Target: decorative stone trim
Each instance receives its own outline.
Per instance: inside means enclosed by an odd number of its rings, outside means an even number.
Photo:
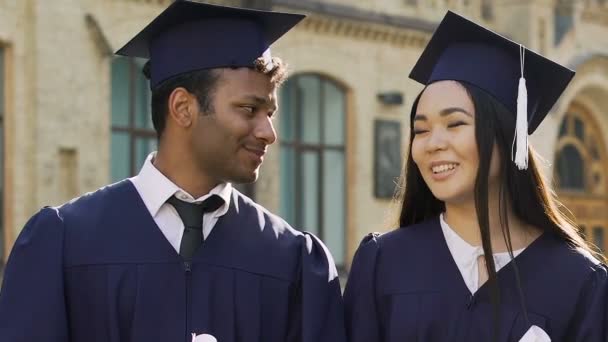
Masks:
[[[608,26],[608,8],[594,8],[592,9],[585,9],[581,14],[581,20],[585,22],[595,23],[604,26]]]
[[[364,23],[313,14],[305,19],[297,28],[320,34],[350,37],[359,40],[365,40],[405,47],[409,46],[417,48],[423,48],[429,39],[428,33],[410,29],[395,28],[390,26]]]
[[[168,6],[170,4],[176,0],[116,0],[114,1],[132,2],[145,4],[162,5]],[[205,0],[206,3],[222,5],[229,6],[238,6],[240,5],[242,1],[240,0]]]
[[[307,13],[308,17],[296,28],[315,32],[313,33],[341,36],[405,47],[411,46],[417,48],[424,47],[436,25],[436,23],[415,18],[404,17],[363,10],[356,7],[329,3],[316,0],[258,0],[250,3],[259,2],[259,6],[294,12]],[[244,0],[212,0],[207,3],[231,6],[243,6]],[[144,4],[159,4],[168,5],[174,0],[114,0],[123,1],[138,2]]]

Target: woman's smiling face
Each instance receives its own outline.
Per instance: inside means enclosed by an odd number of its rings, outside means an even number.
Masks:
[[[479,164],[479,157],[475,132],[475,109],[472,100],[464,87],[456,81],[438,81],[427,86],[420,97],[413,122],[412,158],[418,167],[425,182],[435,197],[444,202],[458,202],[474,200],[474,190]],[[494,147],[490,167],[489,182],[492,183],[496,180],[499,168],[496,147]]]

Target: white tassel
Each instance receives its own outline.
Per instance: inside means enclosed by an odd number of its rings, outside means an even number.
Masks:
[[[521,77],[519,80],[519,84],[517,102],[516,133],[515,131],[516,149],[515,157],[514,161],[520,171],[528,168],[528,121],[527,108],[528,104],[526,84],[525,78]]]
[[[522,74],[519,80],[517,102],[516,125],[516,129],[514,138],[515,150],[515,158],[513,159],[519,170],[524,170],[528,168],[528,117],[527,113],[528,103],[526,81],[523,75],[523,52],[526,48],[521,47],[520,54]]]

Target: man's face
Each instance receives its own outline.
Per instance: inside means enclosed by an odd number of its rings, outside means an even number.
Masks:
[[[276,90],[268,76],[248,68],[218,70],[219,76],[212,98],[212,113],[199,113],[194,124],[192,139],[192,149],[194,153],[194,159],[202,171],[217,182],[250,183],[256,180],[268,146],[276,141],[276,133],[273,125],[272,118],[277,109]]]

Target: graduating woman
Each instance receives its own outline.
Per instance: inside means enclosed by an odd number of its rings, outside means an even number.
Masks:
[[[539,171],[533,150],[528,147],[527,137],[537,128],[573,77],[573,72],[449,11],[409,76],[425,86],[412,107],[410,147],[400,199],[399,229],[383,235],[373,234],[364,238],[355,256],[345,292],[346,322],[349,341],[608,341],[608,284],[607,269],[600,256],[578,235],[576,227],[568,220]]]

